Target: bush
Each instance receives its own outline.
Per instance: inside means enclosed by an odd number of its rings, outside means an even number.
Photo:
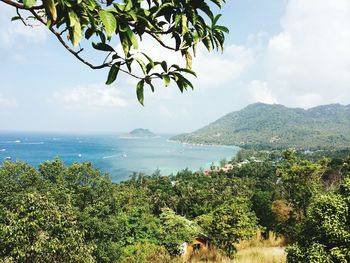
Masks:
[[[309,210],[296,244],[288,248],[288,262],[312,262],[316,263],[331,262],[350,262],[350,209],[349,194],[348,190],[350,186],[350,181],[347,177],[336,193],[328,193],[319,197],[311,206]]]
[[[249,239],[254,236],[258,227],[256,214],[251,210],[250,204],[248,199],[239,197],[236,197],[225,203],[219,207],[210,214],[202,217],[204,220],[198,219],[198,222],[202,222],[204,228],[213,240],[213,243],[223,250],[226,254],[226,255],[232,257],[236,250],[235,245],[240,241]]]
[[[124,263],[150,263],[148,262],[157,263],[165,263],[170,262],[170,256],[166,249],[164,247],[149,243],[135,243],[137,244],[130,245],[125,247],[119,260],[119,262]]]

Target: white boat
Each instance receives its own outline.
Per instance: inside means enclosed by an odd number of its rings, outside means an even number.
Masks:
[[[78,154],[78,158],[81,158],[82,156],[82,154]]]
[[[11,160],[13,159],[9,156],[4,158],[6,160]]]
[[[21,141],[20,140],[16,140],[15,143],[21,143]]]

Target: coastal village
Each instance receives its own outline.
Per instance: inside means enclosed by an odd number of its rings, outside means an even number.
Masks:
[[[221,172],[225,173],[229,172],[235,168],[236,167],[242,167],[242,166],[250,163],[253,162],[259,163],[263,161],[253,156],[248,159],[245,159],[239,162],[232,162],[225,163],[224,161],[224,164],[220,166],[212,165],[209,169],[205,169],[203,172],[204,175],[208,175],[211,173],[217,173]]]

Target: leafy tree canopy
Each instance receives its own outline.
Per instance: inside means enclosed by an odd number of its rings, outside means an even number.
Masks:
[[[38,22],[48,27],[62,45],[79,60],[93,69],[110,68],[106,84],[112,84],[116,79],[119,72],[123,72],[137,79],[137,97],[140,103],[144,104],[144,87],[147,83],[152,91],[154,91],[153,80],[158,79],[164,81],[165,86],[169,86],[172,80],[182,92],[188,88],[193,88],[193,84],[183,75],[188,74],[196,75],[192,68],[192,57],[196,52],[196,45],[202,42],[209,51],[213,49],[223,50],[225,37],[224,33],[228,33],[228,29],[218,24],[220,16],[213,13],[213,6],[220,8],[225,0],[114,0],[16,0],[0,0],[16,9],[18,15],[11,20],[19,20],[27,26],[32,26]],[[139,45],[146,38],[152,38],[158,43],[159,47],[180,53],[186,59],[186,67],[181,67],[176,64],[168,65],[167,61],[154,61],[149,54],[138,52]],[[103,52],[104,61],[100,65],[84,59],[83,53],[86,42],[90,42],[95,50]],[[123,51],[119,53],[115,48],[117,41],[121,44]],[[138,64],[141,73],[136,73],[133,64]]]

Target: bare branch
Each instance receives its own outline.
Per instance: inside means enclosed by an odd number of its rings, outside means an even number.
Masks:
[[[67,27],[59,33],[61,35],[68,30],[68,27]]]
[[[170,50],[174,51],[178,51],[177,49],[167,45],[154,34],[152,32],[148,31],[146,31],[149,35],[155,39],[160,45]]]
[[[20,9],[16,8],[16,12],[18,16],[22,22],[25,26],[29,26],[32,27],[32,25],[28,25],[23,18],[19,12],[19,10]]]

